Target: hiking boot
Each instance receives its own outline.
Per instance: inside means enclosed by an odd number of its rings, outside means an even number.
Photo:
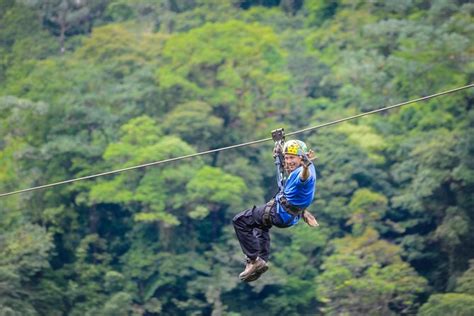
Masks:
[[[261,274],[265,272],[268,268],[268,267],[265,261],[259,257],[258,256],[255,260],[251,260],[247,258],[247,262],[245,270],[241,273],[239,275],[240,280],[247,282],[250,282],[255,280],[259,278]]]
[[[255,281],[260,278],[260,276],[268,270],[268,266],[266,263],[262,268],[258,270],[254,273],[242,281],[247,282],[251,282]]]

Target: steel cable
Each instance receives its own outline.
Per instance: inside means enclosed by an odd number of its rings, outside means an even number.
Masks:
[[[265,138],[258,140],[252,141],[206,151],[158,161],[128,167],[105,172],[66,180],[15,191],[0,194],[1,197],[43,189],[70,183],[99,177],[123,172],[167,163],[195,157],[226,150],[248,146],[265,142],[272,140],[272,138]],[[291,132],[286,134],[286,136],[294,135],[309,131],[315,130],[365,116],[385,111],[406,105],[430,99],[474,87],[474,83],[464,86],[438,93],[393,105],[359,114],[341,119]]]

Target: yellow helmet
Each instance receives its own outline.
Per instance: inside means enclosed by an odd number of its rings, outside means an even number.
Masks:
[[[283,150],[284,155],[285,154],[289,154],[293,155],[302,156],[308,154],[308,149],[305,143],[299,140],[290,140],[286,142],[285,142]]]

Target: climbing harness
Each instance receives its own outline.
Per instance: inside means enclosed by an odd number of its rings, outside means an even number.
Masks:
[[[306,208],[300,207],[293,205],[292,205],[287,201],[286,197],[282,194],[280,196],[278,200],[280,204],[286,212],[294,216],[302,215]]]

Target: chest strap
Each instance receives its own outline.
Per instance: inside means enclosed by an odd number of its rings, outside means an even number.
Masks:
[[[286,212],[294,216],[296,216],[300,215],[304,212],[306,208],[302,207],[295,206],[290,204],[284,196],[280,196],[279,201],[280,204]]]

